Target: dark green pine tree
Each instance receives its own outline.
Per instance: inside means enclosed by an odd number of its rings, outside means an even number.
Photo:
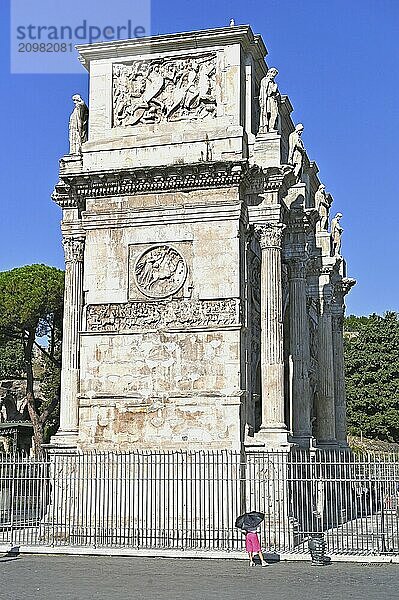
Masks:
[[[397,312],[388,312],[381,316],[373,314],[368,317],[362,317],[350,316],[345,319],[345,362],[348,424],[350,433],[371,438],[395,442],[399,442],[399,317]]]
[[[38,264],[16,268],[9,271],[0,272],[0,366],[3,376],[22,375],[26,380],[26,400],[28,413],[33,426],[35,449],[39,453],[46,436],[58,410],[60,373],[64,280],[64,273],[53,267]],[[44,402],[35,397],[34,384],[35,380],[34,365],[34,351],[35,347],[44,358],[43,371],[40,378],[45,396]],[[38,342],[42,339],[48,340],[44,346]],[[15,359],[14,370],[12,363]]]

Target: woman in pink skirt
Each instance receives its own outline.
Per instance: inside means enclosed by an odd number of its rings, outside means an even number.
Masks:
[[[251,529],[245,531],[246,535],[246,539],[245,542],[246,546],[246,550],[248,553],[250,562],[250,566],[255,566],[253,559],[254,554],[258,554],[261,561],[261,566],[263,567],[268,566],[266,562],[261,551],[261,547],[257,533],[258,529]]]

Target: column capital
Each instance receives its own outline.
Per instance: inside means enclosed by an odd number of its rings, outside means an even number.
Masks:
[[[281,250],[282,244],[282,238],[284,227],[284,225],[280,223],[265,223],[261,224],[254,224],[254,230],[255,234],[259,241],[262,250],[269,248],[276,248]]]
[[[319,289],[319,298],[320,314],[327,315],[331,316],[332,306],[335,300],[333,294],[333,290],[332,292],[331,286],[325,286],[325,289]]]
[[[289,280],[296,279],[306,279],[306,260],[301,257],[290,257],[286,260],[289,270]]]
[[[344,277],[342,280],[342,288],[343,294],[344,296],[348,294],[352,287],[357,283],[356,280],[356,279]]]
[[[338,313],[339,312],[333,312],[332,315],[332,328],[333,332],[342,332],[343,330],[344,318],[344,309],[342,309],[342,311]]]
[[[74,263],[83,262],[84,257],[85,237],[83,236],[71,237],[73,236],[67,236],[69,237],[64,237],[62,241],[64,249],[65,259],[65,263]]]

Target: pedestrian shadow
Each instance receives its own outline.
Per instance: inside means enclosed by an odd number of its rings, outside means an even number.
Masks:
[[[12,547],[4,556],[0,558],[0,562],[11,562],[16,560],[20,560],[22,557],[20,556],[19,547]]]
[[[263,556],[268,566],[280,562],[280,555],[276,553],[268,552],[263,551]],[[259,556],[260,555],[255,554],[252,559],[256,567],[257,566],[261,566],[261,560]]]
[[[273,552],[264,552],[263,554],[266,561],[269,565],[277,563],[281,561],[280,554]]]
[[[273,552],[263,552],[265,560],[268,564],[268,565],[275,564],[281,562],[281,557],[279,553]],[[317,563],[320,566],[327,566],[332,564],[332,559],[328,556],[324,556],[322,561],[319,563]],[[309,560],[308,562],[311,564],[317,564],[313,562],[311,557],[310,555],[308,556]]]

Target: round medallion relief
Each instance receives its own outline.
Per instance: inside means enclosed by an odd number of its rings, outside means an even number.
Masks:
[[[171,246],[163,245],[158,245],[144,251],[139,257],[136,262],[134,271],[137,287],[144,295],[155,298],[164,298],[176,293],[183,285],[187,275],[187,267],[184,259],[180,253]]]

